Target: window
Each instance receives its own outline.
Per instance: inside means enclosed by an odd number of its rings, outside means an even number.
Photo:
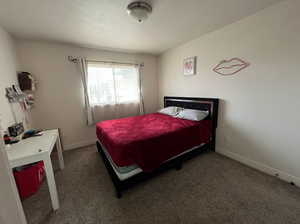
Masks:
[[[113,105],[118,104],[139,103],[140,99],[139,77],[138,68],[134,66],[117,64],[98,63],[92,62],[88,62],[88,78],[87,83],[89,100],[91,105]]]

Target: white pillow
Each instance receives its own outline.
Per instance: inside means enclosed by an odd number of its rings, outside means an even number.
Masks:
[[[209,111],[205,111],[189,109],[184,109],[180,111],[176,116],[176,117],[189,120],[196,121],[200,121],[204,119],[209,115]]]
[[[168,107],[162,109],[157,112],[159,113],[166,114],[172,116],[176,116],[183,108],[172,106]]]

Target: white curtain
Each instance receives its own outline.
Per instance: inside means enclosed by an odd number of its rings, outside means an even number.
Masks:
[[[79,63],[81,68],[82,80],[84,88],[87,124],[92,125],[100,121],[144,114],[144,107],[142,90],[141,85],[142,82],[141,77],[142,68],[138,65],[129,65],[113,63],[90,62],[82,58]]]

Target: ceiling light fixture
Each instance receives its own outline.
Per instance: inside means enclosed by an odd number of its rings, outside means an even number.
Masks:
[[[152,6],[146,2],[142,1],[135,1],[131,3],[127,6],[127,11],[130,16],[131,16],[140,23],[141,23],[148,18],[149,15],[152,11]]]

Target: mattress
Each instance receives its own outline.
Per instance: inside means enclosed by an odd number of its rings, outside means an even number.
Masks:
[[[145,115],[119,119],[100,122],[96,126],[96,133],[99,140],[104,147],[117,167],[125,167],[130,166],[134,164],[138,166],[145,172],[151,172],[159,167],[164,162],[194,147],[210,141],[212,132],[212,120],[192,121],[173,117],[165,114],[154,113]]]
[[[98,141],[100,144],[105,155],[109,161],[113,169],[117,176],[118,176],[119,180],[123,181],[144,171],[139,167],[140,166],[135,165],[120,167],[115,164],[112,159],[104,145],[99,141]],[[205,145],[205,143],[203,143],[199,145],[185,151],[180,154],[173,157],[164,162],[164,163],[169,161],[194,150],[201,147]]]

